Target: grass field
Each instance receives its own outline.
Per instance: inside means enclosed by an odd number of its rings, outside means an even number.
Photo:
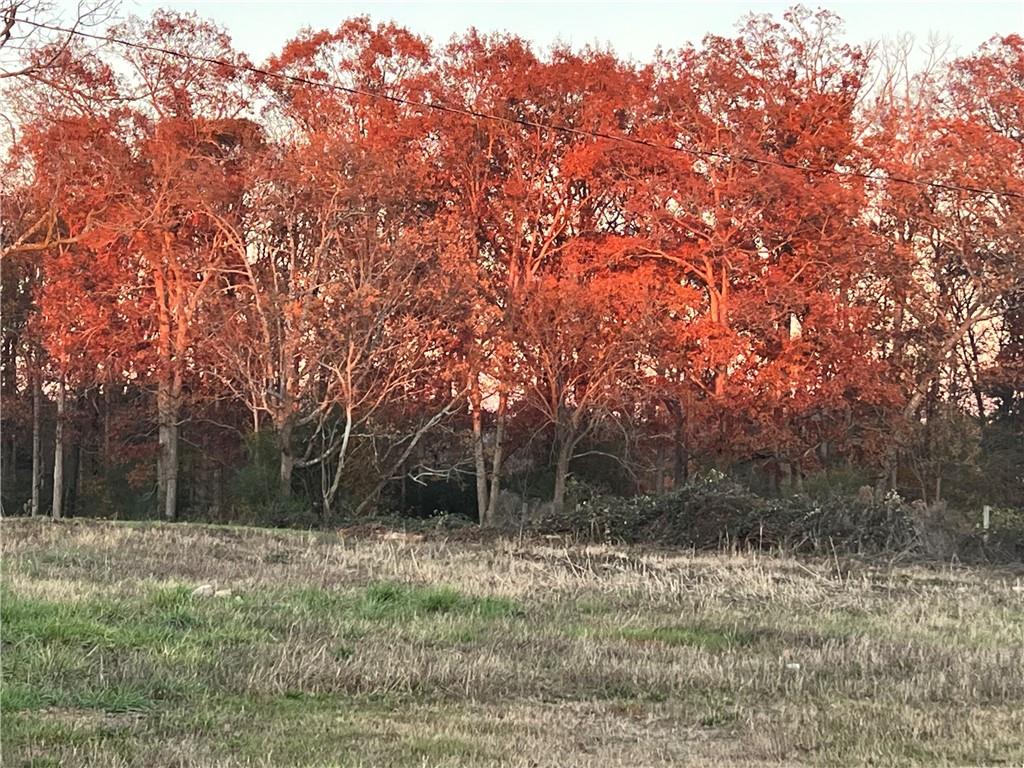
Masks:
[[[781,765],[1020,765],[1024,760],[1024,574],[1020,571],[797,560],[759,555],[708,555],[500,540],[472,543],[192,526],[10,520],[3,522],[2,653],[2,762],[4,766],[530,766]]]

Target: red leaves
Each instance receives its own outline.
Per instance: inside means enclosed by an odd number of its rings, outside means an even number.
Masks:
[[[194,17],[157,13],[150,22],[129,21],[117,34],[207,59],[128,49],[116,66],[98,53],[69,52],[58,73],[60,86],[79,95],[66,105],[39,97],[20,146],[36,175],[31,193],[39,207],[52,206],[68,247],[48,250],[38,303],[46,345],[63,366],[76,356],[82,378],[101,369],[143,381],[192,376],[201,394],[209,371],[252,411],[310,417],[343,403],[408,412],[419,394],[442,392],[476,372],[499,380],[516,407],[540,413],[565,441],[653,401],[686,402],[691,423],[714,424],[721,450],[752,455],[773,441],[800,455],[819,441],[849,439],[849,414],[868,420],[910,395],[887,383],[914,363],[906,349],[945,349],[927,333],[978,297],[989,307],[1019,277],[1020,212],[997,195],[889,182],[906,174],[993,190],[1021,190],[1022,40],[1010,35],[953,68],[947,109],[936,99],[918,114],[891,102],[867,117],[855,111],[868,67],[864,52],[840,43],[835,16],[795,9],[781,22],[754,17],[735,39],[712,37],[640,69],[602,50],[534,52],[519,38],[469,33],[438,50],[404,29],[358,17],[331,31],[303,33],[268,64],[273,71],[316,82],[266,80],[264,116],[249,115],[254,83],[222,31]],[[375,94],[442,104],[495,117],[477,118],[376,98]],[[662,148],[617,141],[588,132],[640,138]],[[877,171],[877,183],[845,173]],[[287,404],[266,394],[272,379]]]

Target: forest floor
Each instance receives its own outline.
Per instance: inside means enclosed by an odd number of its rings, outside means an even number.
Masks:
[[[355,766],[958,765],[1021,764],[1024,759],[1024,571],[933,565],[796,559],[756,554],[704,554],[500,539],[457,543],[438,538],[293,532],[210,526],[9,520],[2,522],[2,765],[7,766]]]

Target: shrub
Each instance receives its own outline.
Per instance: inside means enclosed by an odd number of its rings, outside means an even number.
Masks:
[[[919,543],[913,510],[895,492],[871,501],[835,495],[818,501],[802,495],[779,499],[765,499],[720,473],[713,472],[667,494],[630,497],[605,496],[576,485],[573,490],[576,503],[559,517],[550,515],[538,522],[538,528],[546,532],[569,534],[590,539],[653,543],[702,549],[730,547],[778,548],[804,552],[841,550],[858,552],[913,548]]]
[[[235,500],[228,518],[235,523],[276,527],[293,527],[306,528],[318,526],[320,521],[308,498],[299,493],[289,496],[283,496],[280,491],[279,470],[279,457],[275,436],[270,431],[253,434],[247,441],[247,461],[237,472],[230,485],[230,497]]]

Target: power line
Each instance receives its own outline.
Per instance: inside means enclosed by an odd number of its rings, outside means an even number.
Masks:
[[[20,22],[42,29],[126,47],[248,72],[263,77],[309,86],[325,88],[357,96],[372,98],[419,109],[429,109],[450,114],[584,137],[597,138],[640,146],[661,151],[677,152],[697,157],[745,163],[758,166],[780,167],[803,172],[818,173],[848,178],[858,178],[876,182],[883,181],[929,188],[1024,199],[1024,194],[1006,190],[1001,191],[929,180],[922,180],[890,175],[881,177],[869,173],[816,166],[805,166],[784,161],[662,144],[627,135],[610,133],[499,115],[432,101],[426,102],[268,70],[249,64],[243,64],[132,41],[112,36],[89,33],[79,29],[46,24],[21,18]]]

